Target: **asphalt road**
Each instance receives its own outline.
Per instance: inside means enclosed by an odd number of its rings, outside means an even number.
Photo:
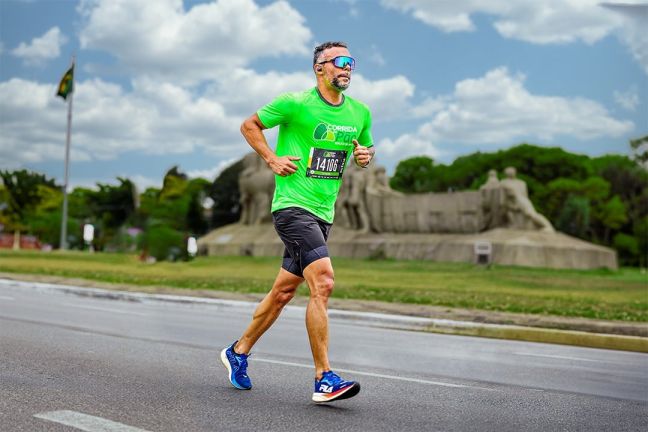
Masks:
[[[244,392],[231,388],[217,354],[240,334],[251,315],[253,305],[233,303],[199,304],[152,301],[132,302],[87,297],[28,287],[0,279],[0,431],[177,431],[228,430],[481,431],[598,431],[647,430],[648,426],[648,354],[383,329],[378,322],[331,320],[331,360],[335,371],[362,384],[362,392],[354,398],[324,406],[311,403],[313,369],[303,321],[303,309],[288,309],[254,349],[249,370],[255,388]]]

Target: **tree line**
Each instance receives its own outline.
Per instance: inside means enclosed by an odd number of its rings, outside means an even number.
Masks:
[[[648,176],[646,168],[648,136],[630,142],[635,153],[633,158],[620,155],[593,157],[571,153],[561,149],[522,144],[506,150],[488,153],[479,152],[460,157],[447,166],[425,156],[414,157],[400,161],[390,182],[392,188],[407,193],[441,192],[476,189],[485,182],[488,170],[495,169],[501,174],[506,166],[516,167],[519,178],[527,182],[530,198],[538,211],[547,217],[558,230],[579,238],[616,249],[622,265],[646,266],[648,246]],[[186,259],[186,239],[190,236],[200,236],[215,228],[237,221],[240,215],[238,177],[243,168],[240,160],[227,168],[213,182],[200,178],[190,179],[175,166],[165,174],[161,188],[150,187],[140,193],[128,178],[118,178],[116,185],[98,183],[96,188],[77,187],[68,193],[68,246],[79,250],[87,247],[82,238],[83,224],[93,224],[96,231],[92,246],[95,250],[118,251],[139,251],[159,259]],[[62,188],[44,174],[24,170],[0,171],[0,224],[4,233],[20,232],[36,236],[42,242],[59,248],[63,196]]]

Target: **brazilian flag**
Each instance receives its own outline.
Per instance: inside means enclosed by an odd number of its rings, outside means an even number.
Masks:
[[[61,97],[65,100],[67,100],[68,95],[73,92],[74,83],[73,85],[74,77],[74,63],[64,75],[61,80],[58,87],[57,96]]]

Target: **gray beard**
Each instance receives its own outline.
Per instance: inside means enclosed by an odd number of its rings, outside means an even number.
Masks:
[[[350,79],[344,84],[343,85],[337,77],[335,77],[332,81],[332,85],[337,89],[341,91],[343,91],[347,89],[350,84]]]

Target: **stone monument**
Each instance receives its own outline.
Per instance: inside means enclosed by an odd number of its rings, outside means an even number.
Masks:
[[[489,171],[487,180],[478,191],[461,191],[441,193],[404,194],[391,189],[384,167],[372,165],[369,169],[361,169],[351,162],[346,169],[336,205],[335,221],[328,243],[331,255],[358,258],[376,257],[458,262],[477,262],[478,246],[487,246],[484,250],[492,251],[487,261],[495,264],[518,265],[537,267],[588,269],[601,267],[617,269],[616,253],[611,249],[593,244],[555,231],[550,222],[536,210],[529,198],[526,183],[517,177],[515,168],[509,167],[504,170],[505,177],[500,180],[495,170]],[[240,200],[242,211],[239,223],[218,228],[197,241],[201,251],[213,255],[282,255],[283,247],[271,224],[270,205],[274,188],[274,175],[255,152],[244,156],[244,168],[239,177]]]
[[[274,177],[272,171],[268,169],[261,158],[255,153],[249,153],[243,159],[243,169],[239,175],[238,182],[239,186],[241,211],[240,223],[247,225],[255,225],[271,221],[269,210],[274,190]]]

